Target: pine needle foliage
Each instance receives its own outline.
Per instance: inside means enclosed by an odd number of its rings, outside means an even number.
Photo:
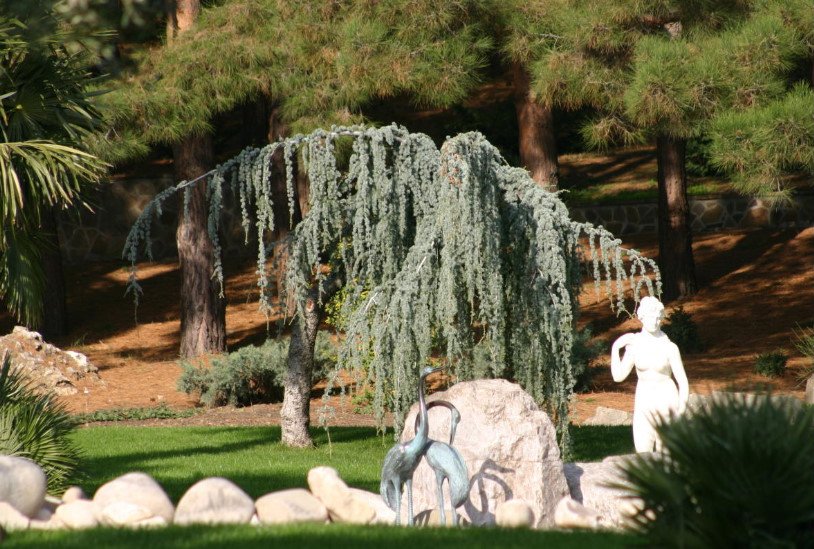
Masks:
[[[340,314],[347,319],[345,340],[339,354],[338,367],[368,373],[362,383],[374,387],[374,411],[382,423],[385,408],[393,409],[398,427],[412,401],[420,367],[431,361],[443,361],[460,380],[475,377],[472,355],[476,347],[488,350],[491,365],[487,375],[514,378],[557,418],[567,448],[568,399],[575,380],[571,362],[582,260],[587,259],[599,290],[604,289],[615,309],[624,310],[626,291],[638,298],[645,287],[652,296],[660,293],[660,281],[655,263],[632,250],[623,250],[621,242],[603,228],[572,221],[561,199],[536,185],[525,170],[510,167],[495,148],[476,132],[451,137],[438,149],[428,136],[393,125],[384,128],[336,127],[290,138],[259,149],[249,148],[216,169],[210,180],[210,235],[219,254],[217,230],[223,192],[232,191],[243,208],[244,228],[258,236],[258,281],[263,311],[273,306],[266,271],[268,245],[263,236],[288,219],[274,219],[271,198],[270,156],[280,147],[289,160],[299,150],[307,161],[310,211],[292,232],[284,288],[278,288],[277,296],[294,296],[301,315],[310,288],[335,274],[343,277],[346,294]],[[137,293],[135,266],[141,244],[149,251],[149,223],[165,198],[189,185],[183,183],[158,195],[133,226],[124,253],[133,265],[132,284]],[[344,168],[336,157],[338,141],[352,139],[352,153]],[[288,162],[287,178],[290,198],[293,194],[294,179]],[[220,262],[212,275],[222,280]]]
[[[624,487],[644,504],[633,518],[633,527],[648,537],[648,545],[660,547],[811,547],[814,542],[814,493],[809,489],[814,481],[814,407],[793,406],[788,400],[762,395],[753,398],[731,395],[716,400],[696,411],[657,427],[666,453],[639,455],[623,468]]]

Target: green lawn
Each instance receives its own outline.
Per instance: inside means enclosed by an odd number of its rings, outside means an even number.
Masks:
[[[153,476],[176,502],[189,486],[203,477],[223,476],[233,480],[254,498],[275,490],[306,486],[306,472],[316,465],[331,465],[349,485],[377,492],[382,460],[393,442],[392,435],[377,436],[375,429],[359,427],[334,428],[330,430],[330,445],[325,430],[313,429],[316,449],[291,449],[280,445],[280,427],[210,427],[174,428],[105,426],[80,429],[74,434],[74,440],[84,453],[85,478],[80,485],[90,495],[104,482],[130,471],[143,471]],[[449,547],[626,547],[637,542],[635,537],[604,533],[578,532],[573,533],[491,529],[458,530],[308,525],[285,527],[173,527],[157,530],[137,531],[102,529],[79,532],[50,532],[34,531],[13,533],[4,543],[4,547],[222,547],[232,545],[243,547],[266,547],[279,544],[300,548],[333,546],[346,547],[379,546],[416,548],[441,543]],[[577,427],[573,432],[575,461],[595,461],[612,454],[633,452],[630,427]]]

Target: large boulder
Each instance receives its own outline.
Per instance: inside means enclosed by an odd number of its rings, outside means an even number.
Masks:
[[[15,456],[0,456],[0,500],[8,503],[21,513],[29,518],[34,518],[38,512],[43,506],[45,501],[47,482],[46,476],[38,464],[26,458]]]
[[[173,521],[174,509],[172,502],[159,484],[147,474],[139,472],[131,472],[114,479],[103,485],[96,491],[93,501],[103,515],[107,507],[116,504],[114,508],[115,513],[108,513],[114,522],[121,523],[125,520],[135,522],[145,520],[141,515],[145,510],[152,516],[161,517],[167,524]],[[130,504],[128,507],[117,504]]]
[[[636,502],[628,496],[626,491],[614,486],[622,482],[620,467],[627,460],[636,455],[611,456],[606,458],[601,462],[579,463],[568,463],[563,466],[571,497],[587,509],[594,512],[598,515],[597,526],[616,528],[624,527],[628,517],[635,508]]]
[[[473,525],[494,524],[496,508],[503,502],[514,499],[526,500],[533,511],[536,527],[553,525],[555,506],[568,492],[554,426],[547,414],[539,409],[532,398],[519,385],[503,380],[481,380],[458,383],[448,390],[431,395],[427,401],[444,400],[455,405],[461,414],[454,445],[465,459],[470,480],[469,500],[457,511]],[[415,514],[438,507],[435,475],[423,459],[414,475],[413,494]],[[449,442],[450,412],[442,407],[434,407],[429,410],[430,438],[444,442]],[[413,439],[415,419],[418,409],[417,403],[408,413],[401,441]],[[445,507],[450,505],[445,486]]]
[[[179,501],[175,511],[174,524],[248,524],[255,512],[254,500],[239,487],[229,480],[219,477],[214,477],[201,480],[189,488]]]

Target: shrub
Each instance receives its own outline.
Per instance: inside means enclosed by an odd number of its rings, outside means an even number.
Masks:
[[[212,359],[210,367],[195,365],[187,361],[181,361],[183,371],[178,383],[178,389],[192,395],[196,393],[200,395],[200,401],[207,406],[212,407],[224,405],[245,406],[262,402],[277,402],[282,399],[288,359],[289,336],[268,340],[260,347],[249,345],[241,348],[234,352]],[[320,332],[316,341],[314,378],[318,380],[329,364],[336,361],[336,352],[327,334]]]
[[[649,546],[685,547],[810,547],[814,541],[814,448],[814,407],[795,407],[788,400],[772,399],[765,395],[750,399],[731,395],[715,400],[698,411],[656,426],[664,446],[664,454],[640,454],[623,467],[623,486],[643,503],[632,520],[633,528],[647,535]]]
[[[788,356],[783,350],[779,349],[774,351],[758,354],[755,360],[755,372],[766,377],[776,377],[782,375],[785,370]]]
[[[13,455],[27,458],[37,463],[46,473],[49,493],[60,494],[69,485],[76,482],[78,476],[79,454],[78,450],[71,441],[70,435],[75,427],[75,423],[62,405],[56,402],[51,394],[41,394],[34,391],[32,383],[12,368],[10,356],[6,353],[1,362],[0,377],[0,455]]]
[[[693,353],[703,351],[703,344],[700,338],[697,325],[689,313],[685,312],[683,307],[678,307],[671,312],[666,319],[666,324],[662,327],[662,331],[667,334],[671,341],[677,345],[681,353]]]
[[[808,364],[799,372],[798,377],[799,381],[804,382],[814,374],[814,329],[810,327],[806,328],[800,328],[795,331],[795,346],[802,355],[808,359]]]

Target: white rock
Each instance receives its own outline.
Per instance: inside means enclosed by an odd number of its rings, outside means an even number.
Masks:
[[[814,404],[814,375],[810,376],[806,382],[805,397],[805,404]]]
[[[55,515],[46,520],[32,519],[29,525],[29,529],[34,530],[58,530],[65,529],[66,525],[59,519]]]
[[[568,491],[556,438],[555,428],[549,417],[519,385],[503,380],[481,380],[456,384],[446,391],[432,394],[427,401],[444,400],[453,403],[462,414],[454,443],[466,462],[471,488],[468,501],[457,510],[474,525],[494,524],[497,504],[512,499],[523,499],[529,503],[535,515],[535,527],[553,525],[554,506]],[[435,474],[423,460],[415,474],[413,484],[415,512],[438,507]],[[450,412],[442,407],[435,407],[429,410],[430,438],[445,442],[449,440]],[[413,439],[415,418],[418,407],[414,405],[407,417],[401,441]],[[445,505],[449,505],[449,497],[445,486]],[[406,509],[406,494],[401,507]]]
[[[154,516],[150,509],[134,503],[123,501],[115,501],[102,508],[98,518],[101,523],[110,526],[120,526],[131,525],[150,518]]]
[[[0,527],[7,531],[24,530],[29,528],[30,523],[30,519],[6,501],[0,501]]]
[[[35,462],[25,458],[14,456],[0,456],[0,501],[5,501],[14,507],[23,514],[30,518],[34,517],[43,506],[45,500],[47,481],[45,474]]]
[[[77,486],[70,486],[64,493],[62,497],[62,502],[67,503],[79,500],[88,500],[87,496],[81,488]]]
[[[328,510],[330,516],[333,521],[357,524],[368,524],[376,518],[376,511],[363,499],[353,494],[339,476],[336,470],[329,467],[321,466],[310,470],[307,477],[309,487],[313,495],[323,503]]]
[[[396,513],[386,505],[381,495],[363,490],[350,487],[350,492],[356,497],[363,500],[371,506],[375,511],[375,517],[372,522],[374,524],[395,524]]]
[[[569,496],[565,496],[558,504],[555,511],[555,523],[558,528],[577,528],[596,529],[600,528],[604,525],[605,521],[596,511],[587,508],[580,503]]]
[[[585,421],[583,425],[609,425],[613,426],[624,425],[632,425],[633,417],[633,413],[626,411],[602,406],[598,406],[593,416]]]
[[[501,503],[497,505],[495,516],[497,525],[503,527],[525,527],[529,528],[533,526],[535,522],[535,517],[530,505],[526,501],[519,499],[513,499]]]
[[[255,503],[258,520],[264,524],[309,523],[326,523],[329,519],[328,510],[322,502],[305,489],[298,488],[269,493],[259,498]]]
[[[171,501],[159,484],[149,476],[140,472],[132,472],[119,477],[101,486],[96,492],[93,500],[102,511],[109,505],[116,502],[130,503],[148,510],[151,516],[161,516],[168,523],[172,523],[174,509]]]
[[[239,487],[229,480],[219,477],[214,477],[201,480],[189,488],[179,501],[175,511],[174,524],[248,524],[255,512],[254,501]]]
[[[257,526],[262,524],[257,514],[258,513],[256,513],[252,515],[252,517],[249,523],[253,526]]]
[[[84,369],[88,368],[89,364],[89,360],[87,356],[81,353],[74,351],[66,351],[65,353],[73,359],[76,363],[78,367]]]
[[[63,522],[69,529],[76,529],[91,528],[96,526],[100,523],[97,518],[98,512],[96,504],[88,500],[79,499],[62,504],[55,510],[55,516]]]
[[[142,520],[127,524],[126,526],[130,528],[154,528],[167,526],[167,521],[163,517],[159,516],[153,516]]]
[[[633,454],[625,456],[611,456],[598,463],[565,463],[564,470],[570,490],[572,498],[587,508],[597,513],[602,519],[604,526],[620,528],[625,526],[631,505],[636,502],[628,497],[627,491],[611,486],[622,481],[619,466],[629,459],[641,454]]]

